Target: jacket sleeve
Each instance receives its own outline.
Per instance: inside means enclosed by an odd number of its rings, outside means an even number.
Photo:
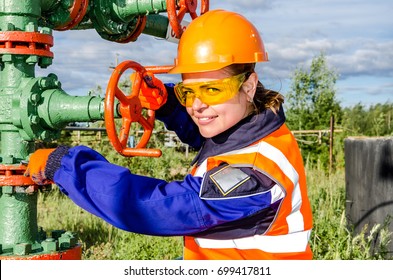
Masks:
[[[209,200],[201,199],[199,195],[202,178],[187,175],[183,181],[174,181],[169,183],[163,180],[132,174],[129,169],[109,163],[104,157],[95,151],[85,146],[77,146],[72,148],[62,157],[60,166],[54,174],[53,180],[66,195],[82,208],[121,229],[128,231],[145,234],[166,236],[185,235],[193,235],[218,225],[248,217],[268,206],[270,201],[268,197],[252,196],[226,200]]]
[[[198,128],[187,112],[184,106],[179,103],[174,93],[173,84],[165,84],[168,94],[167,102],[158,110],[156,112],[156,118],[164,123],[165,127],[169,130],[174,131],[179,138],[182,142],[187,144],[196,149],[200,149],[204,140],[200,133]]]

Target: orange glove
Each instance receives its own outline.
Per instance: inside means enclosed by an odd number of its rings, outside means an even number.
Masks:
[[[149,72],[145,72],[142,78],[140,90],[139,97],[142,107],[152,110],[156,110],[160,108],[167,100],[167,91],[162,81],[156,78],[153,73]],[[131,76],[131,81],[133,82],[136,76],[134,72]]]
[[[29,163],[28,162],[27,168],[24,174],[25,176],[29,176],[35,183],[39,185],[43,185],[50,184],[51,180],[47,179],[45,175],[45,170],[49,154],[53,152],[56,149],[38,149],[30,156]]]

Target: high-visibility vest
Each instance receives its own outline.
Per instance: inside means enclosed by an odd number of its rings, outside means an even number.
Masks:
[[[233,239],[221,240],[187,236],[184,239],[184,259],[278,259],[312,259],[312,254],[309,243],[312,226],[312,213],[307,194],[305,173],[302,158],[296,140],[284,123],[278,130],[247,147],[212,157],[208,158],[193,169],[192,175],[202,177],[208,171],[224,162],[231,165],[249,166],[264,173],[277,184],[271,189],[272,203],[281,199],[281,204],[274,220],[267,231],[263,234]]]

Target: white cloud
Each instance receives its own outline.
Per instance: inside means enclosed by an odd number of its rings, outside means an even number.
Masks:
[[[377,80],[382,77],[391,79],[393,75],[393,22],[391,15],[393,11],[393,2],[386,0],[367,1],[363,0],[305,0],[301,1],[281,0],[268,1],[264,0],[242,1],[229,0],[225,1],[210,1],[210,9],[222,8],[239,12],[252,21],[260,31],[271,61],[261,66],[263,78],[272,79],[277,86],[287,84],[292,72],[298,67],[307,67],[315,55],[324,52],[330,65],[338,71],[342,80],[353,81],[360,77]],[[65,89],[71,93],[78,91],[85,92],[98,84],[104,87],[110,76],[109,67],[115,64],[117,60],[133,60],[144,65],[171,65],[176,54],[176,44],[172,43],[143,34],[134,42],[127,44],[120,44],[103,40],[94,29],[86,31],[76,31],[54,32],[55,45],[52,49],[55,55],[54,64],[45,70],[38,70],[38,74],[52,72],[57,74]],[[376,90],[381,90],[382,85],[370,82]],[[364,92],[371,95],[371,90],[365,86]],[[392,87],[385,87],[383,91],[388,92]],[[339,90],[351,90],[348,86]],[[162,79],[168,81],[168,76]]]

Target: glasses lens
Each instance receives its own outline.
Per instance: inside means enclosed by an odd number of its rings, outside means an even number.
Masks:
[[[179,83],[174,87],[175,93],[179,101],[182,105],[187,107],[191,107],[195,99],[195,98],[199,98],[202,102],[208,105],[215,105],[223,103],[232,98],[236,95],[240,87],[245,80],[246,72],[241,74],[220,80],[215,80],[206,82],[202,82],[187,84]]]
[[[177,98],[181,105],[186,106],[186,95],[183,89],[183,86],[182,81],[174,86],[174,91]]]

